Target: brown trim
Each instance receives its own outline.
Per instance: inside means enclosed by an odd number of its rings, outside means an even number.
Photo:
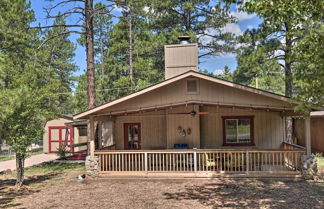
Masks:
[[[138,148],[137,150],[141,150],[141,123],[124,123],[124,149],[127,150],[135,150],[137,149],[130,149],[128,146],[128,132],[127,134],[128,128],[126,128],[130,125],[138,125],[138,144],[139,142]]]
[[[248,116],[222,116],[223,126],[223,146],[255,146],[254,137],[254,116],[250,116],[252,115]],[[226,127],[225,123],[226,119],[249,119],[250,121],[250,130],[251,142],[247,143],[227,143],[226,140]]]

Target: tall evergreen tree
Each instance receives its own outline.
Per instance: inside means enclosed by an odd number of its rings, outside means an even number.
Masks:
[[[76,71],[77,67],[74,62],[74,58],[75,54],[74,52],[76,47],[74,45],[69,39],[69,35],[66,28],[62,26],[48,29],[43,36],[43,40],[49,40],[40,48],[40,52],[38,54],[42,53],[43,60],[40,60],[44,66],[51,69],[53,74],[48,75],[57,80],[61,84],[55,91],[59,96],[59,113],[71,113],[73,106],[71,102],[72,96],[72,90],[73,82],[72,73]],[[66,21],[59,14],[57,18],[53,21],[55,25],[65,25]],[[53,39],[49,39],[57,34],[65,34]]]
[[[167,0],[165,1],[153,0],[150,8],[152,29],[163,36],[165,39],[165,43],[176,43],[179,35],[187,35],[191,36],[193,42],[198,42],[199,48],[202,50],[198,57],[215,56],[228,52],[233,52],[234,48],[234,34],[221,30],[229,23],[233,23],[236,19],[229,14],[228,9],[222,1],[218,2],[209,0],[189,0],[185,1],[179,0]]]
[[[121,2],[119,6],[121,9],[121,15],[117,24],[114,25],[110,34],[110,39],[107,43],[108,49],[105,55],[105,65],[109,71],[109,79],[107,79],[107,88],[117,89],[112,92],[111,91],[109,100],[125,95],[132,91],[143,88],[162,79],[163,74],[160,72],[163,68],[156,66],[156,58],[162,55],[163,51],[157,49],[161,44],[156,36],[150,28],[148,21],[147,13],[144,1],[129,0]]]
[[[15,185],[22,186],[24,178],[24,163],[26,156],[27,147],[33,142],[41,139],[43,132],[43,125],[47,119],[55,116],[56,109],[59,100],[55,91],[61,84],[57,78],[50,76],[54,74],[52,67],[51,69],[44,65],[43,59],[44,54],[37,49],[40,43],[36,30],[30,29],[30,25],[34,19],[34,13],[30,8],[30,3],[23,0],[12,1],[8,0],[4,0],[0,2],[0,53],[1,51],[0,66],[0,131],[4,140],[15,150],[16,156],[17,180]]]
[[[298,60],[297,56],[298,52],[298,43],[303,38],[305,29],[303,23],[303,22],[308,21],[320,20],[323,6],[321,0],[284,0],[280,1],[268,0],[253,0],[249,1],[237,1],[243,5],[243,10],[255,13],[262,17],[264,21],[259,30],[262,38],[263,39],[269,42],[276,42],[276,45],[272,49],[272,56],[267,58],[270,60],[274,60],[278,62],[285,74],[285,95],[291,97],[293,96],[294,76],[294,69]]]
[[[277,61],[272,59],[276,50],[274,49],[281,43],[276,40],[264,40],[261,35],[259,30],[254,29],[252,30],[247,30],[239,39],[241,46],[237,51],[237,60],[238,66],[233,75],[233,80],[236,82],[277,93],[284,94],[284,73],[281,69],[280,65]]]

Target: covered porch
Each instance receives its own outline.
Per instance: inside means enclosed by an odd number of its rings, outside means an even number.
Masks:
[[[195,102],[152,109],[145,109],[120,113],[105,113],[109,115],[90,116],[90,130],[93,135],[90,145],[90,155],[98,159],[98,170],[100,175],[107,177],[223,177],[229,176],[234,177],[301,177],[301,156],[310,152],[310,136],[307,137],[309,125],[309,117],[295,113],[287,108],[283,109],[267,107],[244,107]],[[285,118],[294,115],[299,115],[304,118],[307,147],[303,147],[293,144],[287,143],[285,139]],[[226,142],[226,119],[239,118],[247,118],[243,116],[249,116],[252,122],[249,126],[250,132],[247,132],[248,138],[239,138],[245,143],[231,144]],[[104,126],[110,127],[111,139],[111,145],[105,146],[101,137],[95,140],[97,132],[104,132],[95,128]],[[128,123],[137,125],[137,139],[129,146],[128,133],[125,127]],[[183,112],[188,112],[196,110],[196,115],[182,115]],[[187,135],[182,135],[179,130],[180,125],[185,131]],[[178,144],[185,145],[182,149],[175,148]],[[107,121],[110,125],[104,125]],[[188,127],[191,133],[188,135]]]

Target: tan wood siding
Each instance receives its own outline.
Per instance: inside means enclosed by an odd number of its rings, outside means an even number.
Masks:
[[[311,147],[313,152],[323,152],[324,154],[324,128],[323,130],[324,124],[324,117],[311,117]],[[303,118],[295,118],[294,127],[294,143],[305,147],[306,146],[305,133],[305,122]]]
[[[283,120],[279,113],[275,112],[259,111],[254,111],[232,108],[203,107],[200,110],[209,112],[209,114],[200,116],[200,121],[201,135],[200,139],[201,143],[201,148],[218,148],[222,147],[223,141],[223,131],[222,116],[231,116],[254,115],[254,136],[256,148],[271,149],[279,149],[281,145],[284,140],[283,127]]]
[[[104,147],[110,146],[114,144],[113,133],[114,126],[114,122],[111,120],[107,120],[109,121],[103,121],[101,125],[101,146]]]
[[[142,149],[161,149],[166,148],[166,120],[164,115],[147,115],[143,116],[124,116],[116,117],[114,129],[114,138],[116,145],[116,149],[124,149],[124,123],[141,123],[141,145]]]
[[[200,79],[198,83],[199,85],[199,94],[186,94],[186,80],[188,79],[183,79],[152,91],[128,100],[104,110],[99,111],[95,114],[109,113],[115,111],[123,111],[156,106],[165,105],[193,100],[211,102],[217,103],[217,102],[229,104],[248,105],[246,106],[254,105],[281,107],[292,107],[289,103],[279,100],[268,97],[258,94],[215,83],[206,80]]]
[[[196,71],[198,71],[198,48],[197,44],[180,44],[176,45],[166,45],[164,51],[165,49],[165,79],[168,79],[173,77],[191,70]]]
[[[178,112],[187,113],[193,110],[193,106],[188,106],[186,107],[175,108],[173,109],[168,111],[169,116],[168,114],[166,117],[167,121],[167,148],[172,149],[170,148],[174,148],[174,144],[188,144],[189,148],[200,148],[200,132],[199,121],[200,119],[198,115],[195,116],[178,114],[171,114]],[[185,136],[181,136],[178,131],[178,126],[182,126],[180,127],[185,130],[186,134]],[[198,111],[199,110],[197,104],[194,108],[194,110]],[[188,134],[188,128],[192,129],[191,130],[191,134]]]

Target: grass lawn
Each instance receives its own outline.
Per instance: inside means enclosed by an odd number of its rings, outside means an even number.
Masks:
[[[12,155],[0,155],[0,162],[3,161],[11,160],[15,159],[15,154],[10,154]],[[43,152],[43,150],[39,150],[39,151],[32,152],[28,152],[28,157],[33,156],[31,155],[36,155],[44,153]]]
[[[324,156],[317,155],[318,168],[323,169],[324,169]]]
[[[26,187],[19,191],[15,190],[12,186],[14,183],[14,174],[8,174],[0,176],[0,208],[168,208],[234,208],[238,207],[251,208],[323,208],[324,204],[324,182],[313,182],[271,179],[215,179],[211,180],[205,179],[105,179],[87,179],[83,181],[77,181],[76,176],[84,173],[84,164],[53,163],[31,168],[26,170]]]

